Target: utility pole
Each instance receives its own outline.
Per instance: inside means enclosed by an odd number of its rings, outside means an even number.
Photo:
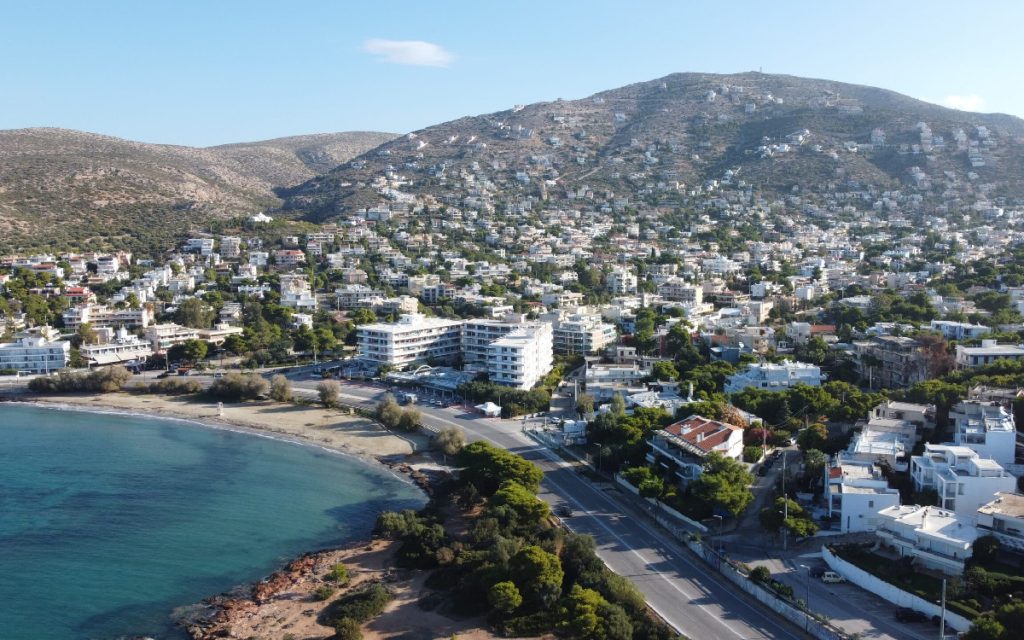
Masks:
[[[945,639],[945,625],[946,603],[946,579],[942,579],[942,598],[941,605],[940,628],[940,640]]]
[[[784,502],[784,511],[783,513],[784,517],[783,528],[783,543],[784,551],[788,551],[788,530],[785,522],[788,520],[788,497],[785,490],[786,472],[786,456],[784,451],[783,457],[782,482],[782,491]]]

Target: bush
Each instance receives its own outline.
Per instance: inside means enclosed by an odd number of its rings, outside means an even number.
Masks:
[[[168,378],[151,383],[148,387],[148,393],[171,395],[184,395],[198,393],[202,390],[202,385],[197,380],[178,378]]]
[[[290,402],[293,398],[293,394],[292,383],[284,375],[278,374],[273,376],[270,382],[270,389],[269,394],[272,399],[279,402]]]
[[[760,446],[747,446],[743,448],[742,454],[744,462],[750,463],[754,463],[760,460],[763,455],[763,448]]]
[[[321,619],[329,626],[336,627],[343,619],[348,619],[360,624],[364,624],[382,613],[388,603],[393,597],[390,591],[382,583],[373,583],[355,590],[343,596],[330,604],[321,615]]]
[[[320,402],[326,407],[330,408],[336,406],[340,397],[340,385],[336,382],[332,380],[324,380],[317,384],[317,390]]]
[[[208,394],[215,399],[235,402],[256,399],[267,395],[270,385],[265,379],[256,374],[248,374],[230,373],[221,378],[215,380],[208,390]]]
[[[329,585],[322,585],[317,587],[314,593],[316,599],[320,601],[324,601],[330,598],[336,591],[336,587]]]
[[[350,580],[350,576],[346,565],[342,563],[339,563],[333,566],[327,578],[340,586],[344,586],[348,584]]]
[[[29,389],[36,393],[102,392],[107,393],[119,391],[131,379],[132,375],[124,366],[112,366],[93,370],[87,373],[62,370],[55,376],[38,377],[29,382]]]
[[[334,625],[335,631],[334,640],[363,640],[362,632],[360,624],[350,618],[342,618]]]
[[[767,583],[771,578],[771,572],[766,566],[756,566],[750,572],[749,579],[757,583]]]

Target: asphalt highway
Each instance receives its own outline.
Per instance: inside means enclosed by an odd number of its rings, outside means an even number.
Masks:
[[[582,477],[573,466],[538,444],[522,431],[522,421],[489,419],[459,408],[445,408],[418,405],[424,425],[435,430],[449,426],[461,427],[469,440],[485,440],[523,456],[539,465],[545,473],[539,496],[554,507],[568,505],[574,513],[564,521],[572,530],[590,535],[595,539],[600,557],[613,571],[630,579],[643,592],[652,608],[677,630],[693,640],[717,639],[804,638],[804,633],[743,594],[649,521],[616,490],[604,488]],[[340,399],[345,403],[371,409],[385,392],[380,386],[344,382]],[[300,380],[293,382],[296,392],[307,396],[315,394],[316,380]]]

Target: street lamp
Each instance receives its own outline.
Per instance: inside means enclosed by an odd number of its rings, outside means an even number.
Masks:
[[[719,514],[715,514],[711,517],[718,521],[719,538],[718,542],[719,550],[718,552],[721,556],[721,548],[723,544],[721,538],[723,531],[724,517]]]
[[[805,625],[805,632],[809,632],[809,621],[811,614],[811,609],[809,600],[810,586],[811,570],[809,566],[801,564],[799,567],[805,570],[805,606],[806,610]]]
[[[597,463],[596,470],[600,473],[601,469],[602,455],[602,447],[600,443],[593,443],[595,448],[597,449]]]

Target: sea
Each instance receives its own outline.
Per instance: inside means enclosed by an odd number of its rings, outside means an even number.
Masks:
[[[89,412],[0,403],[0,640],[104,640],[140,636],[177,640],[188,636],[174,626],[174,610],[263,577],[304,552],[334,547],[368,538],[377,514],[383,510],[422,507],[426,499],[418,488],[380,466],[312,446],[178,420],[132,415]]]

